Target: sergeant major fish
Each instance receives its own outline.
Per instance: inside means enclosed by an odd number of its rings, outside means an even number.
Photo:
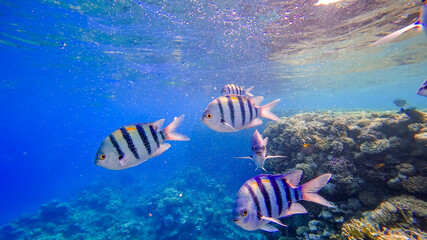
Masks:
[[[421,86],[417,92],[418,95],[425,96],[427,97],[427,80],[425,80],[423,84]]]
[[[263,123],[259,117],[267,118],[276,121],[280,120],[276,115],[270,112],[277,104],[281,100],[279,99],[260,107],[258,107],[264,97],[256,97],[252,98],[238,95],[226,95],[213,100],[207,107],[202,116],[202,122],[212,129],[219,132],[233,132],[257,126]]]
[[[127,125],[120,128],[103,140],[96,154],[95,164],[111,170],[119,170],[129,168],[137,165],[149,159],[159,155],[170,148],[171,144],[163,142],[167,140],[186,141],[190,139],[186,136],[176,132],[177,127],[179,126],[185,116],[183,115],[174,119],[173,122],[162,130],[161,129],[164,122],[164,118],[152,123],[142,123]]]
[[[286,226],[278,218],[290,216],[294,214],[304,214],[308,211],[297,201],[304,200],[314,202],[329,207],[334,207],[325,199],[316,193],[328,183],[332,175],[330,174],[324,174],[300,186],[297,186],[300,180],[302,173],[300,169],[285,175],[269,175],[267,174],[259,175],[246,181],[237,194],[233,211],[233,219],[236,224],[245,229],[251,231],[260,229],[270,232],[275,232],[279,230],[268,223],[273,222],[282,226]]]
[[[253,86],[248,88],[249,89],[244,89],[244,87],[243,86],[239,86],[232,84],[228,84],[224,86],[221,93],[223,94],[221,95],[227,95],[231,94],[238,95],[245,95],[250,97],[254,97],[253,96],[250,92],[254,87]]]
[[[256,129],[255,131],[252,138],[252,155],[249,157],[234,157],[237,158],[245,158],[253,160],[258,170],[258,168],[260,168],[267,172],[264,168],[263,166],[265,162],[266,159],[273,158],[287,158],[284,156],[268,156],[266,147],[268,142],[268,137],[267,137],[263,139],[261,134]]]
[[[406,27],[396,31],[378,40],[371,45],[376,46],[377,46],[386,44],[391,42],[405,32],[413,28],[418,28],[420,32],[421,31],[424,30],[424,31],[427,36],[426,24],[427,26],[427,2],[426,0],[422,0],[423,5],[422,6],[420,12],[420,16],[418,20],[414,23]]]

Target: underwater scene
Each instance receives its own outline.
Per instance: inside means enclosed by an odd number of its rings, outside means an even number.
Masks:
[[[117,239],[246,239],[256,240],[325,239],[427,239],[427,1],[421,0],[86,0],[0,0],[0,126],[2,130],[0,149],[0,240]]]

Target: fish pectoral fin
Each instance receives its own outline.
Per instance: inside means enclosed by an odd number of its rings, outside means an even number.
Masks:
[[[171,147],[172,146],[168,143],[164,143],[162,144],[161,144],[159,148],[151,155],[151,157],[155,157],[161,154],[165,151]]]
[[[273,222],[277,224],[282,226],[287,227],[287,225],[283,224],[280,220],[275,218],[262,216],[262,217],[260,218],[268,221]]]
[[[127,162],[126,158],[123,158],[119,160],[119,162],[122,167],[125,167],[127,163]]]
[[[225,121],[224,119],[221,119],[221,123],[225,126],[233,131],[238,131],[236,129],[226,122]]]
[[[303,214],[307,213],[307,210],[299,203],[292,203],[290,208],[284,212],[285,213],[281,216],[279,217],[285,217],[290,216],[296,214]]]
[[[261,229],[268,232],[276,232],[280,231],[278,229],[274,227],[269,224],[267,224],[260,228]]]

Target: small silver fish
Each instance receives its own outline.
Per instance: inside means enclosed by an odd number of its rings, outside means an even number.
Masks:
[[[227,95],[231,94],[238,95],[245,95],[250,97],[254,97],[253,96],[250,92],[254,87],[253,86],[248,88],[249,89],[244,89],[244,87],[242,86],[238,86],[234,84],[228,84],[224,86],[221,93],[223,94],[221,95]]]
[[[242,158],[249,159],[253,160],[257,168],[256,169],[260,168],[267,172],[264,168],[263,166],[265,162],[266,159],[273,158],[287,158],[284,156],[268,156],[266,147],[268,142],[268,137],[267,137],[263,139],[261,134],[256,129],[253,135],[251,145],[252,143],[252,155],[249,157],[234,157],[237,158]]]
[[[120,128],[103,140],[96,154],[95,160],[95,164],[111,170],[120,170],[132,167],[138,165],[147,160],[161,154],[172,146],[168,143],[163,142],[167,140],[186,141],[190,139],[186,136],[176,132],[177,127],[179,126],[185,116],[183,115],[174,119],[173,122],[162,130],[161,129],[164,122],[164,118],[152,123],[142,123],[127,125]]]
[[[425,96],[427,97],[427,79],[426,79],[417,92],[418,95]]]
[[[396,106],[400,107],[404,107],[404,106],[408,105],[407,101],[403,99],[398,98],[397,100],[396,98],[393,102]]]
[[[332,175],[330,174],[324,174],[300,186],[298,186],[302,173],[300,169],[285,175],[271,175],[267,174],[259,175],[246,181],[237,194],[233,211],[233,220],[236,224],[245,229],[251,231],[260,229],[270,232],[275,232],[279,230],[268,223],[273,222],[282,226],[286,226],[278,218],[290,216],[294,214],[304,214],[308,212],[298,201],[302,200],[314,202],[329,207],[333,207],[328,201],[321,196],[317,194],[328,182]]]
[[[425,30],[424,31],[427,36],[426,26],[427,24],[427,2],[426,0],[422,0],[423,5],[422,6],[420,12],[420,16],[418,20],[414,23],[406,27],[396,31],[378,40],[371,45],[376,46],[378,46],[390,43],[402,34],[407,31],[413,28],[418,28],[419,31]]]
[[[226,95],[213,100],[207,107],[202,116],[202,122],[213,130],[220,132],[233,132],[257,126],[263,123],[259,117],[267,118],[276,121],[280,119],[270,111],[276,106],[280,99],[274,101],[263,106],[259,107],[258,106],[264,98],[260,96],[252,98],[238,95]]]

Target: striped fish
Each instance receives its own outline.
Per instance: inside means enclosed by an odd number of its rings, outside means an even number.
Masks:
[[[228,94],[237,95],[245,95],[250,97],[254,97],[253,96],[250,92],[254,87],[253,86],[245,90],[243,86],[239,86],[232,84],[228,84],[224,86],[221,93],[223,94],[221,95],[230,95]]]
[[[427,79],[426,79],[417,92],[418,95],[425,96],[427,97]]]
[[[270,103],[260,107],[258,106],[264,98],[260,96],[252,98],[238,95],[227,95],[218,98],[212,101],[205,110],[202,118],[202,122],[212,129],[219,132],[233,132],[257,126],[263,123],[259,116],[277,121],[280,119],[270,111],[276,106],[280,99],[278,99]]]
[[[249,157],[234,157],[237,158],[245,158],[253,160],[257,168],[256,169],[260,168],[267,172],[263,166],[265,162],[266,159],[273,158],[287,158],[284,156],[268,156],[267,153],[267,149],[266,149],[268,141],[268,137],[267,137],[263,139],[261,134],[256,129],[255,131],[252,138],[252,155]]]
[[[278,218],[290,216],[294,214],[303,214],[308,212],[298,201],[302,200],[314,202],[329,207],[334,207],[325,199],[316,193],[328,183],[332,175],[330,174],[324,174],[300,186],[298,186],[302,173],[300,169],[285,175],[259,175],[246,181],[237,194],[233,211],[233,219],[236,224],[245,229],[251,231],[261,229],[270,232],[275,232],[279,230],[268,223],[273,222],[282,226],[286,226]]]
[[[184,141],[188,141],[189,137],[176,132],[177,127],[179,126],[185,116],[183,115],[174,119],[173,122],[161,131],[161,128],[165,120],[162,119],[152,123],[142,123],[127,125],[120,128],[103,140],[96,154],[95,164],[112,170],[119,170],[129,168],[137,165],[153,157],[160,155],[172,145],[163,142],[167,140]]]

